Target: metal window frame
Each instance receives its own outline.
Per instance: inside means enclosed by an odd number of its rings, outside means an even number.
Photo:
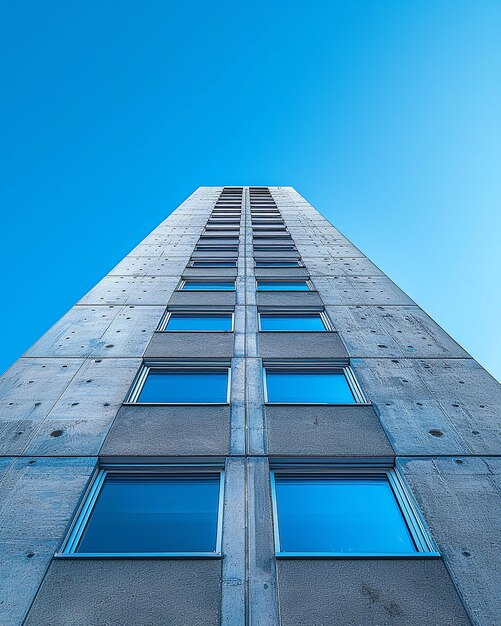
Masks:
[[[197,308],[167,308],[164,313],[157,328],[156,332],[177,333],[185,332],[186,333],[190,332],[203,333],[234,333],[234,308],[213,310],[209,309],[201,309]],[[202,317],[210,315],[212,317],[216,317],[231,316],[231,329],[223,331],[219,330],[169,330],[166,328],[172,315],[177,313],[191,315],[194,317]]]
[[[336,332],[324,309],[303,308],[291,309],[275,309],[267,310],[264,308],[258,308],[258,328],[259,332],[267,333],[274,332],[306,332],[311,333]],[[291,317],[299,315],[318,315],[320,318],[324,326],[324,330],[292,330],[288,329],[284,330],[263,330],[261,326],[261,316],[262,314],[270,316],[281,317],[287,316]]]
[[[441,557],[439,550],[406,483],[397,468],[363,464],[329,465],[316,466],[312,463],[296,467],[292,465],[275,469],[270,469],[270,480],[273,516],[273,527],[275,551],[275,558],[334,559],[406,559],[427,558],[432,559]],[[355,480],[371,476],[386,477],[389,485],[415,547],[417,551],[409,553],[368,553],[308,552],[285,552],[281,550],[280,535],[280,527],[276,486],[277,473],[279,477],[283,475],[294,475],[307,480],[309,476],[326,476],[333,475],[341,477],[351,477]]]
[[[223,258],[215,259],[210,258],[206,259],[190,259],[189,263],[188,263],[187,267],[191,268],[206,269],[210,270],[212,268],[222,267],[223,268],[227,267],[236,268],[238,267],[238,258],[236,257],[233,259],[227,259]],[[202,266],[194,265],[194,263],[200,263],[198,262],[207,263],[205,262],[220,263],[234,263],[234,265],[230,266],[213,265],[209,266]]]
[[[123,403],[126,406],[207,406],[226,405],[230,404],[231,398],[232,368],[230,359],[206,361],[186,360],[182,361],[176,360],[145,359],[141,365],[134,379]],[[184,402],[144,402],[138,400],[147,378],[152,369],[171,370],[177,372],[181,370],[186,370],[196,372],[196,370],[205,371],[227,371],[226,399],[222,401],[212,402],[198,402],[194,401]]]
[[[238,252],[239,244],[226,244],[228,245],[220,244],[210,244],[204,243],[206,244],[198,244],[194,247],[196,251],[227,251]]]
[[[73,521],[59,551],[54,556],[58,558],[104,558],[108,559],[133,558],[222,558],[222,536],[225,482],[225,471],[224,466],[197,465],[187,464],[182,465],[176,464],[107,464],[98,468],[95,477],[91,481],[74,516]],[[80,553],[76,551],[89,521],[107,476],[111,474],[129,474],[134,472],[140,474],[151,474],[158,473],[185,476],[200,474],[206,475],[219,474],[219,485],[215,548],[214,552],[191,552],[101,553]]]
[[[259,282],[285,283],[298,282],[305,282],[308,287],[308,290],[299,290],[291,289],[277,290],[276,292],[282,293],[285,292],[302,292],[317,291],[314,286],[310,278],[306,278],[298,277],[295,281],[291,278],[280,277],[276,278],[266,277],[259,277],[255,279],[256,283],[256,292],[272,292],[275,290],[259,290]]]
[[[254,264],[256,269],[266,269],[266,268],[270,269],[282,267],[283,268],[291,268],[299,267],[304,268],[305,266],[300,258],[294,259],[281,259],[273,260],[275,259],[270,260],[260,259],[254,258]],[[261,266],[257,263],[276,263],[276,265],[270,266]],[[294,266],[278,265],[281,263],[290,263],[293,262],[298,264]]]
[[[221,277],[221,279],[215,280],[207,280],[203,278],[199,277],[188,277],[186,278],[182,278],[177,286],[176,291],[193,292],[234,292],[236,291],[236,278],[227,278]],[[187,282],[196,282],[200,283],[215,282],[233,282],[234,287],[230,289],[201,289],[185,290],[184,288]]]
[[[297,249],[295,245],[285,244],[270,244],[266,245],[260,244],[253,244],[253,251],[261,251],[274,252],[278,251],[282,252],[286,251],[290,252],[294,251],[297,252]]]
[[[350,365],[348,359],[340,359],[328,361],[310,360],[299,361],[273,360],[268,359],[263,362],[262,369],[262,376],[264,395],[264,402],[268,405],[291,405],[296,406],[300,405],[311,406],[350,406],[371,405],[360,386]],[[267,381],[267,370],[273,371],[288,372],[295,373],[293,372],[324,371],[341,372],[345,377],[347,383],[354,398],[354,403],[318,402],[303,402],[271,401],[268,396]]]

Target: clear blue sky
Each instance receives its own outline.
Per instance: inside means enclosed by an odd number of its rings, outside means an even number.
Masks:
[[[195,188],[201,185],[246,184],[293,185],[495,375],[501,373],[499,331],[501,156],[501,1],[428,0],[189,2],[107,0],[3,2],[0,11],[1,94],[0,103],[0,204],[2,211],[1,261],[3,269],[2,343],[0,371],[9,365]]]

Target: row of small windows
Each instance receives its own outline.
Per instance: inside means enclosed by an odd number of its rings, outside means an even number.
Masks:
[[[230,402],[230,366],[219,362],[200,364],[171,364],[162,361],[156,362],[146,361],[139,372],[126,401],[133,404],[224,404]],[[271,404],[332,404],[341,405],[367,402],[350,366],[344,365],[294,362],[284,364],[264,364],[263,369],[263,379],[265,402]]]
[[[313,290],[313,286],[310,280],[267,280],[257,279],[256,286],[257,291],[308,291]],[[179,290],[186,291],[235,291],[235,280],[213,280],[209,281],[185,279],[180,282]]]
[[[273,469],[270,473],[276,557],[392,557],[439,556],[434,542],[415,508],[399,473],[393,468],[317,468],[311,467],[298,469]],[[100,470],[90,488],[60,555],[91,557],[120,556],[124,557],[165,556],[218,557],[222,555],[222,527],[224,492],[224,469],[158,466],[122,468],[115,466]]]
[[[205,260],[197,259],[192,259],[188,265],[190,267],[205,267],[209,268],[214,267],[214,268],[223,267],[237,267],[237,258],[233,259],[209,259]],[[302,262],[298,259],[291,260],[287,259],[270,261],[266,260],[255,259],[255,268],[274,268],[297,267],[303,267]]]

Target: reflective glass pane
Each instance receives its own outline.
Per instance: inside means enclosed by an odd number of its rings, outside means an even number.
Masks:
[[[219,491],[219,474],[182,476],[146,474],[111,474],[106,478],[76,551],[80,553],[119,553],[214,552],[216,548],[217,522]]]
[[[268,398],[268,402],[305,403],[330,403],[335,404],[356,403],[343,371],[302,371],[266,370],[266,381]]]
[[[192,370],[179,371],[166,369],[151,369],[142,388],[138,398],[137,402],[170,403],[219,403],[227,401],[227,390],[228,370],[223,370],[210,371]]]
[[[169,331],[231,331],[232,327],[232,314],[220,315],[186,314],[184,313],[171,313],[166,328]]]
[[[260,313],[261,330],[266,331],[322,331],[326,330],[320,314],[294,314],[282,315],[268,314]]]
[[[210,290],[219,291],[230,290],[234,290],[235,286],[234,281],[208,281],[204,282],[200,281],[186,281],[182,289],[188,291]]]
[[[281,552],[328,553],[405,554],[417,551],[388,481],[386,477],[349,478],[339,477],[322,477],[300,478],[276,476],[276,490]]]
[[[308,285],[306,281],[258,281],[258,291],[308,291],[309,289]]]
[[[192,266],[195,267],[236,267],[237,263],[236,261],[193,261]]]

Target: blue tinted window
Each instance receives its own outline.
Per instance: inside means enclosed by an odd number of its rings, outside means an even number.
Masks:
[[[281,315],[260,313],[261,330],[266,331],[325,331],[326,329],[320,314],[316,313],[310,314],[287,314]]]
[[[332,477],[325,475],[316,477],[296,477],[276,476],[276,492],[281,552],[385,554],[407,554],[417,551],[387,478],[383,476],[358,478]]]
[[[212,290],[217,291],[234,290],[235,286],[234,281],[192,281],[186,281],[182,289],[186,291]]]
[[[109,473],[106,478],[77,548],[77,553],[128,553],[215,552],[216,545],[220,474],[182,476],[147,474],[117,474]]]
[[[308,291],[309,287],[306,281],[262,281],[258,280],[257,287],[259,291]]]
[[[227,401],[228,370],[176,370],[153,368],[149,372],[137,400],[138,402],[165,403],[223,403]]]
[[[231,331],[232,327],[232,314],[221,314],[217,315],[203,314],[171,313],[166,328],[167,331]]]
[[[298,261],[275,261],[277,262],[269,261],[256,261],[256,267],[296,267],[300,264],[299,263]]]
[[[192,266],[195,267],[236,267],[238,262],[234,261],[193,261]]]
[[[266,369],[266,383],[269,402],[302,403],[330,403],[335,404],[354,403],[355,399],[344,374],[342,371],[298,371],[274,370]]]

